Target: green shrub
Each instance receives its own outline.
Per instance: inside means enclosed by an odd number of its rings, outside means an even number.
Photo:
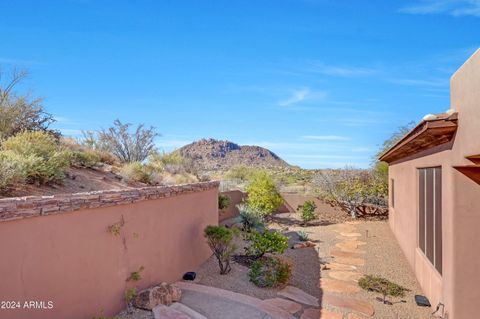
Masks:
[[[284,252],[288,247],[288,238],[277,231],[269,231],[259,232],[254,230],[246,237],[251,243],[245,248],[247,256],[252,256],[256,258],[262,257],[267,253],[276,254],[280,254]]]
[[[227,179],[245,181],[249,180],[252,176],[257,170],[257,169],[245,166],[246,165],[238,165],[231,168],[230,168],[228,172],[225,174],[225,178]]]
[[[359,279],[358,284],[362,289],[379,293],[383,295],[382,302],[385,304],[390,303],[386,299],[387,296],[398,297],[403,297],[408,290],[408,289],[390,281],[382,277],[370,275],[365,275]]]
[[[258,171],[251,176],[250,181],[246,188],[248,196],[246,201],[249,206],[259,211],[262,215],[266,216],[271,214],[276,211],[281,204],[282,204],[283,200],[278,192],[274,181],[270,175],[265,171]]]
[[[83,167],[92,168],[98,165],[98,163],[102,161],[101,160],[100,156],[95,151],[91,150],[87,150],[83,151],[71,151],[69,155],[70,155],[70,165],[77,167]]]
[[[240,224],[241,222],[243,231],[248,232],[252,230],[262,231],[265,227],[261,214],[257,210],[253,209],[246,204],[242,203],[243,204],[236,205],[239,211],[239,215],[237,219]]]
[[[316,219],[317,215],[315,214],[315,210],[317,207],[314,201],[310,200],[311,201],[306,201],[296,209],[300,210],[301,208],[301,218],[303,222],[304,226],[305,225],[309,222]]]
[[[26,163],[25,158],[11,151],[0,151],[0,191],[4,191],[13,186],[24,183],[26,178]]]
[[[230,204],[230,197],[226,195],[220,194],[218,197],[218,208],[221,210],[228,208]]]
[[[63,181],[65,177],[65,172],[69,165],[69,152],[59,146],[57,140],[51,135],[42,131],[34,132],[23,132],[12,137],[4,141],[2,145],[2,152],[11,152],[17,155],[21,160],[27,182],[43,184],[59,182]]]
[[[232,230],[227,228],[223,226],[219,226],[209,225],[204,230],[204,236],[207,240],[209,246],[213,252],[219,264],[220,270],[220,274],[227,274],[231,269],[230,262],[230,258],[231,254],[235,251],[236,247],[233,242],[234,234]]]
[[[291,264],[287,262],[276,256],[270,256],[266,257],[263,257],[253,262],[250,268],[249,275],[250,281],[257,286],[262,287],[275,288],[285,286],[288,282],[291,276],[292,270]]]
[[[303,241],[307,241],[309,240],[309,236],[306,232],[302,231],[298,231],[297,234],[299,238],[299,240],[305,242]]]
[[[120,169],[119,174],[127,183],[138,182],[147,183],[151,183],[153,178],[152,179],[152,174],[148,167],[139,162],[131,162],[123,165]]]

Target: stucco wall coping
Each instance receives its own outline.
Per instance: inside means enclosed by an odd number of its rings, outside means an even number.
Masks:
[[[158,199],[176,196],[184,194],[203,191],[219,187],[219,181],[210,181],[197,183],[166,186],[160,186],[97,191],[67,194],[44,196],[37,196],[15,197],[0,199],[0,222],[56,214],[84,209],[114,206],[116,205],[129,204],[141,201]]]

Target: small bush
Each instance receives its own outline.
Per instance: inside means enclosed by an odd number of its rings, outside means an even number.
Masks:
[[[65,177],[65,172],[69,165],[69,152],[59,146],[57,140],[50,134],[42,131],[30,132],[25,131],[10,138],[4,141],[2,145],[2,152],[10,152],[16,154],[23,167],[25,177],[27,182],[43,184],[62,182]]]
[[[304,242],[309,240],[309,236],[306,232],[302,231],[298,231],[297,234],[299,238],[299,240]]]
[[[274,181],[270,175],[265,171],[258,171],[253,174],[248,185],[246,189],[248,196],[246,201],[249,206],[259,211],[262,215],[267,216],[275,212],[282,203],[283,199],[278,192]]]
[[[247,236],[247,240],[251,243],[245,248],[247,256],[253,256],[257,258],[264,256],[267,253],[276,254],[280,254],[284,252],[288,247],[288,238],[277,231],[263,231],[265,232],[251,231],[253,232]]]
[[[132,163],[127,163],[123,165],[120,169],[119,174],[127,183],[139,182],[146,183],[152,183],[152,174],[150,170],[146,166],[139,162],[130,162]]]
[[[140,266],[138,270],[136,271],[131,273],[129,277],[128,276],[127,281],[140,281],[142,279],[141,274],[143,272],[144,268],[144,266]]]
[[[240,204],[236,206],[239,210],[238,222],[242,224],[242,230],[246,232],[250,232],[253,230],[261,231],[265,228],[261,214],[257,210],[253,209],[246,204]]]
[[[231,254],[235,251],[236,247],[233,242],[234,235],[233,231],[223,226],[219,226],[209,225],[204,230],[204,236],[207,240],[209,246],[213,252],[219,264],[220,270],[220,274],[227,274],[231,269],[230,262],[230,258]]]
[[[311,201],[305,201],[304,204],[298,207],[299,211],[301,208],[301,217],[304,225],[305,225],[309,222],[316,219],[317,215],[315,214],[315,210],[317,207],[314,201],[310,200]]]
[[[408,289],[390,281],[387,279],[377,276],[369,275],[365,275],[359,279],[358,284],[362,289],[379,293],[383,296],[382,300],[384,304],[390,303],[386,299],[387,296],[398,297],[403,297],[408,290]]]
[[[264,257],[257,260],[252,263],[249,273],[249,277],[251,282],[260,287],[275,288],[285,286],[288,282],[291,276],[292,270],[291,264],[287,262],[276,256],[271,256],[267,257]]]
[[[77,167],[81,167],[92,168],[98,165],[98,164],[101,160],[100,156],[94,151],[92,150],[88,150],[84,151],[72,151],[70,154],[70,164],[73,166]]]
[[[230,197],[229,197],[226,195],[220,194],[218,197],[218,208],[221,210],[228,208],[230,204]]]
[[[27,175],[26,170],[26,159],[23,157],[13,152],[9,151],[0,151],[0,191],[4,191],[13,186],[24,183]]]

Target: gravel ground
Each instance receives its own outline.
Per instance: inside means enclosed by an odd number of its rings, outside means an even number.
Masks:
[[[365,259],[366,263],[364,267],[360,268],[360,271],[366,274],[378,275],[388,279],[409,289],[404,298],[396,298],[388,299],[394,302],[404,300],[405,302],[394,303],[392,306],[385,305],[375,300],[376,295],[373,293],[361,292],[365,299],[369,300],[374,306],[376,310],[375,318],[413,319],[426,318],[430,318],[431,308],[426,308],[417,306],[414,300],[414,294],[424,294],[415,278],[413,272],[395,238],[389,227],[388,222],[382,221],[372,221],[368,222],[360,222],[355,225],[362,236],[360,240],[367,242]],[[366,236],[366,231],[368,231],[368,239]]]
[[[394,305],[385,305],[375,299],[379,294],[361,291],[350,296],[371,302],[375,309],[375,314],[373,318],[391,319],[418,319],[429,318],[432,308],[421,308],[416,305],[413,296],[422,292],[407,261],[388,226],[388,222],[382,221],[356,221],[354,225],[358,233],[363,234],[358,240],[368,243],[360,248],[366,251],[364,256],[365,266],[358,267],[359,273],[366,274],[379,275],[405,287],[410,290],[404,298],[390,298]],[[289,237],[289,246],[298,241],[297,231],[302,230],[309,234],[309,239],[317,244],[316,248],[289,249],[282,255],[292,261],[294,265],[290,284],[303,290],[321,300],[322,292],[318,285],[321,274],[321,263],[332,262],[334,258],[330,256],[331,250],[336,249],[335,244],[342,241],[335,230],[340,224],[344,223],[343,218],[331,218],[330,213],[323,217],[320,212],[321,220],[306,227],[301,227],[298,213],[285,213],[275,215],[269,222],[269,227],[280,230]],[[217,260],[213,256],[197,270],[197,283],[228,290],[264,299],[277,297],[278,289],[271,289],[259,288],[250,282],[248,276],[248,268],[235,262],[231,263],[232,271],[226,275],[220,275]],[[127,319],[152,319],[151,312],[137,310],[133,315],[126,315],[124,311],[120,317]],[[236,254],[243,254],[245,243],[239,236],[236,240],[237,248]]]

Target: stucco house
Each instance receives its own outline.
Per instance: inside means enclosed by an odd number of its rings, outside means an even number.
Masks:
[[[422,288],[434,308],[440,303],[444,305],[445,318],[455,319],[478,318],[480,311],[480,126],[480,48],[455,73],[450,80],[451,92],[451,109],[445,113],[425,116],[423,120],[397,143],[379,158],[389,164],[389,217],[390,225]]]

